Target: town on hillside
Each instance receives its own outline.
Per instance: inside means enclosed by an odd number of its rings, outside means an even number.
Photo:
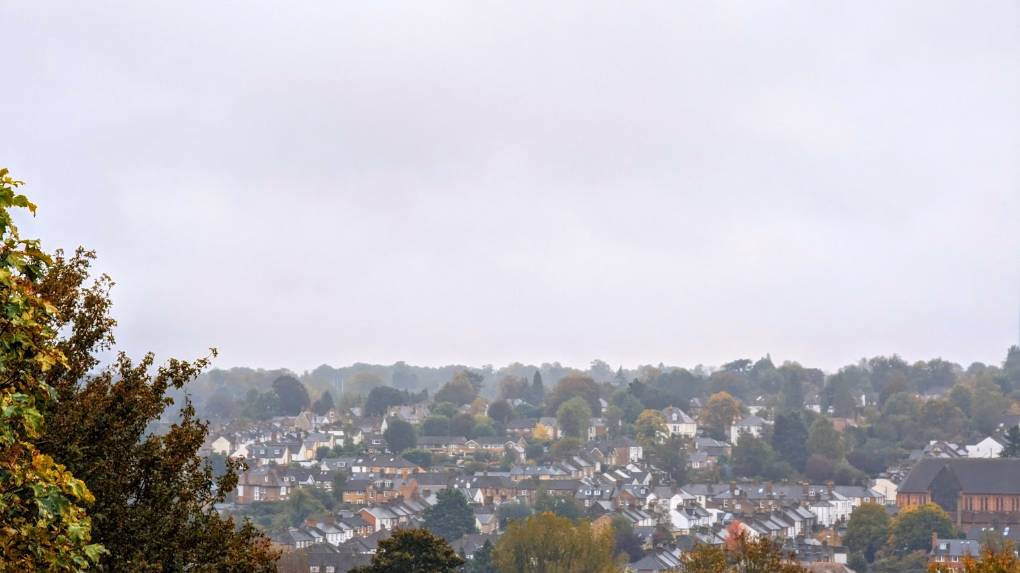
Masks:
[[[247,466],[219,512],[255,522],[282,552],[281,571],[341,573],[370,563],[380,544],[399,529],[426,528],[441,534],[474,571],[484,571],[503,534],[516,522],[544,512],[613,528],[616,548],[631,573],[678,572],[685,553],[703,546],[724,547],[734,534],[773,541],[809,572],[909,571],[935,564],[957,569],[991,538],[1020,541],[1020,401],[1001,375],[1019,364],[1020,351],[1013,349],[1004,368],[969,372],[940,361],[910,365],[896,359],[876,359],[827,375],[789,363],[777,367],[768,359],[735,362],[708,373],[659,368],[624,373],[598,382],[587,372],[572,372],[547,385],[541,371],[500,377],[484,398],[485,376],[469,369],[457,372],[434,393],[377,385],[364,394],[337,394],[337,387],[310,392],[298,377],[282,375],[263,391],[250,391],[229,410],[235,414],[215,421],[204,450],[210,460],[243,459]],[[868,518],[881,523],[882,539],[863,542],[859,532]]]

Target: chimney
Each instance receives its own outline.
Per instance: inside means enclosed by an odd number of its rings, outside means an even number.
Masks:
[[[931,534],[931,547],[933,551],[937,549],[938,547],[938,539],[937,532],[933,530]]]
[[[736,481],[731,481],[730,484],[730,492],[731,494],[735,494],[736,490],[737,490]]]
[[[831,480],[825,482],[829,496],[832,496],[833,492],[834,484],[835,483]]]
[[[767,481],[765,485],[766,493],[769,498],[773,497],[773,484],[771,481]]]

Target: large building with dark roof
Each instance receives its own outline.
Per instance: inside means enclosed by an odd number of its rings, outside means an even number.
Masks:
[[[1020,459],[952,459],[930,458],[923,459],[914,467],[900,486],[897,493],[897,506],[904,508],[931,503],[937,504],[953,517],[958,526],[1020,524]]]

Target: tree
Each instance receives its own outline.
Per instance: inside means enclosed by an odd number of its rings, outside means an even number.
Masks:
[[[1003,438],[1005,442],[1004,448],[1000,454],[1001,457],[1020,457],[1020,426],[1013,425],[1004,433]]]
[[[580,374],[570,374],[561,379],[547,399],[547,410],[550,415],[555,415],[560,405],[574,397],[581,397],[587,402],[593,415],[598,416],[601,412],[601,408],[598,385],[589,376]]]
[[[644,556],[643,543],[642,539],[634,533],[632,521],[621,515],[615,515],[611,521],[614,534],[614,544],[617,552],[627,555],[627,562],[634,562],[639,560]]]
[[[450,434],[454,436],[466,436],[471,433],[476,424],[475,417],[468,413],[459,413],[452,418],[449,425],[450,427]]]
[[[343,490],[346,484],[349,475],[345,472],[339,471],[333,475],[332,482],[332,493],[335,500],[339,502],[343,500]]]
[[[649,452],[649,458],[654,465],[667,473],[675,485],[684,485],[687,480],[687,471],[688,459],[685,439],[679,436],[672,436],[663,443],[653,445]]]
[[[834,462],[840,461],[844,456],[842,437],[829,420],[823,417],[819,417],[811,426],[807,444],[808,453],[820,455]]]
[[[286,416],[295,416],[308,409],[310,405],[310,399],[306,388],[300,381],[291,376],[281,376],[275,380],[272,384],[273,389],[279,398],[280,402],[281,413]]]
[[[431,467],[433,463],[433,456],[431,452],[426,450],[411,450],[403,452],[402,456],[403,458],[420,467],[427,468]]]
[[[583,521],[578,523],[551,513],[542,513],[524,520],[511,523],[507,531],[500,539],[493,553],[493,561],[499,573],[618,573],[623,571],[622,564],[614,558],[613,534],[610,527],[595,533],[588,522]]]
[[[436,504],[427,508],[424,513],[425,527],[432,532],[448,541],[454,541],[461,538],[466,534],[476,532],[474,513],[468,504],[467,500],[459,490],[448,488],[438,492]]]
[[[312,407],[314,413],[320,416],[324,416],[335,407],[333,397],[329,391],[325,391],[315,402]]]
[[[58,251],[37,291],[55,307],[53,326],[61,335],[57,343],[66,360],[45,372],[46,381],[60,400],[47,406],[47,425],[39,443],[41,449],[64,465],[87,484],[96,500],[91,508],[93,539],[110,551],[100,564],[103,570],[224,570],[273,571],[276,552],[270,549],[268,540],[249,523],[238,527],[232,519],[221,517],[215,508],[237,484],[237,472],[245,469],[242,462],[228,459],[224,473],[216,472],[199,454],[209,431],[206,423],[198,419],[183,388],[208,366],[208,357],[191,362],[173,359],[158,367],[150,353],[136,363],[121,352],[107,366],[99,367],[114,351],[110,277],[91,278],[90,266],[95,254],[81,249],[68,258]],[[170,427],[158,435],[149,429],[160,420],[171,416],[167,410],[176,403],[170,394],[185,395]]]
[[[854,509],[847,524],[847,532],[843,542],[853,552],[861,553],[869,564],[874,561],[876,553],[884,544],[888,537],[890,520],[883,506],[875,503],[864,503]]]
[[[370,391],[364,406],[363,411],[365,416],[384,416],[390,407],[404,405],[408,403],[408,396],[406,392],[387,386],[379,386]]]
[[[492,560],[492,554],[494,547],[490,540],[486,540],[482,547],[476,551],[474,555],[465,568],[465,573],[497,573]]]
[[[626,423],[631,424],[635,422],[640,414],[643,410],[643,406],[641,402],[629,392],[625,390],[617,390],[610,399],[611,404],[620,408],[622,414],[621,420]]]
[[[586,437],[591,415],[591,411],[587,402],[582,397],[574,397],[561,404],[556,413],[558,424],[563,434],[569,437],[581,438]]]
[[[537,406],[541,405],[545,397],[545,390],[543,381],[540,370],[536,370],[533,375],[532,382],[525,395],[525,400],[530,403]]]
[[[808,453],[805,447],[809,433],[800,412],[791,412],[786,414],[780,414],[776,416],[771,443],[774,451],[794,468],[798,471],[803,471],[807,460]]]
[[[728,392],[720,392],[710,396],[701,414],[701,421],[716,437],[721,437],[733,423],[741,414],[740,406],[734,398]]]
[[[510,522],[526,518],[532,515],[532,510],[526,503],[520,502],[511,502],[500,504],[496,510],[496,516],[499,523],[500,529],[506,529]]]
[[[668,431],[664,415],[660,411],[648,409],[641,412],[635,423],[635,431],[637,440],[641,443],[643,447],[650,448],[655,444],[659,442]]]
[[[546,512],[552,513],[558,516],[572,520],[580,518],[583,513],[583,508],[571,497],[551,494],[545,489],[540,487],[537,493],[534,508],[535,513],[540,514]]]
[[[501,399],[490,404],[487,411],[489,417],[501,424],[505,424],[509,421],[513,414],[513,409],[507,401]]]
[[[773,540],[765,536],[755,540],[750,539],[740,528],[739,522],[733,522],[736,526],[731,525],[725,546],[719,547],[700,544],[690,551],[681,555],[682,569],[685,573],[808,573],[790,556],[784,554],[780,546]]]
[[[422,435],[427,436],[445,436],[449,435],[450,427],[450,419],[444,416],[430,416],[423,421],[422,426]]]
[[[466,372],[461,372],[456,375],[448,382],[442,386],[435,396],[435,401],[440,402],[449,402],[457,406],[469,404],[478,396],[478,389],[472,382],[471,378]]]
[[[388,421],[387,428],[383,435],[390,450],[394,453],[398,454],[408,449],[414,448],[416,444],[416,436],[413,426],[409,423],[394,417]]]
[[[764,441],[748,433],[742,433],[739,437],[737,443],[732,450],[732,464],[733,470],[737,475],[745,477],[753,477],[764,476],[774,461],[775,453]]]
[[[79,571],[97,563],[104,551],[101,545],[91,543],[92,525],[83,507],[93,501],[93,495],[84,482],[50,456],[40,452],[37,445],[47,420],[46,411],[55,397],[44,377],[52,369],[67,364],[67,358],[56,343],[58,308],[39,289],[52,259],[41,251],[39,242],[21,239],[10,212],[14,208],[27,208],[34,214],[37,207],[16,191],[22,183],[12,178],[6,168],[0,168],[0,239],[3,255],[0,259],[0,298],[3,310],[0,316],[0,490],[0,553],[3,557],[3,567],[13,571]]]
[[[369,566],[352,569],[350,573],[455,573],[464,562],[454,551],[446,541],[425,529],[394,529],[390,538],[378,542],[378,548]]]
[[[911,551],[927,549],[931,547],[931,537],[933,532],[939,536],[945,538],[953,536],[954,528],[951,519],[942,508],[934,504],[925,504],[901,510],[891,522],[888,543],[890,547],[899,550]]]

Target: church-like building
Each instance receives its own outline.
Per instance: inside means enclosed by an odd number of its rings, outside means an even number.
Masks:
[[[944,509],[960,527],[974,525],[1003,525],[1020,524],[1020,459],[984,459],[962,458],[956,459],[930,458],[921,460],[911,471],[899,487],[897,494],[897,506],[904,508],[931,503],[935,503]]]

